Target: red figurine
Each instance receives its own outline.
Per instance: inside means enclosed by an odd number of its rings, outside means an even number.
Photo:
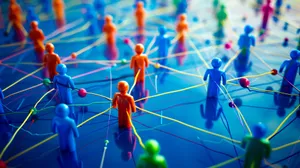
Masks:
[[[118,88],[119,92],[117,93],[115,93],[112,103],[112,107],[114,108],[118,108],[118,118],[119,128],[131,128],[130,119],[131,121],[131,112],[136,112],[136,108],[134,100],[134,98],[130,95],[127,92],[129,88],[129,86],[127,82],[125,81],[120,81],[118,84]]]
[[[112,21],[113,20],[112,16],[109,15],[105,17],[105,23],[103,27],[103,32],[106,33],[107,44],[110,45],[115,45],[115,41],[116,27]]]
[[[47,52],[44,56],[43,63],[45,68],[46,67],[47,67],[49,75],[50,80],[53,80],[54,76],[58,74],[56,71],[56,66],[61,63],[60,57],[55,53],[54,52],[54,45],[51,43],[47,43],[45,47],[46,48],[46,52]]]
[[[267,0],[267,2],[264,6],[263,4],[262,11],[263,13],[262,26],[261,28],[264,30],[268,29],[267,28],[267,25],[269,18],[273,12],[274,10],[272,6],[271,5],[271,0]]]
[[[45,49],[44,44],[45,37],[43,32],[38,26],[38,22],[34,21],[32,21],[30,25],[31,25],[31,31],[29,33],[29,37],[33,42],[34,48],[35,46],[35,51],[38,53],[42,52],[43,53]]]
[[[145,77],[145,70],[147,66],[148,68],[149,62],[147,55],[143,54],[144,48],[143,44],[136,44],[135,49],[136,55],[131,58],[130,67],[132,69],[134,69],[134,75],[137,80],[136,82],[138,83],[140,82],[144,83]],[[138,78],[136,76],[138,72],[139,72]]]

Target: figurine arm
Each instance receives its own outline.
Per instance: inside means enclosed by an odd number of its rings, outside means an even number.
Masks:
[[[61,64],[61,61],[59,56],[57,54],[56,57],[56,62],[57,64]]]
[[[256,44],[256,40],[254,36],[252,36],[252,46],[255,46]]]
[[[283,70],[284,70],[288,63],[287,59],[286,61],[284,61],[280,67],[279,71],[281,74]]]
[[[0,89],[0,100],[3,100],[4,99],[4,95],[1,88]]]
[[[117,98],[118,94],[115,94],[113,99],[112,102],[112,108],[117,108]]]
[[[208,76],[210,72],[210,70],[206,70],[205,74],[203,78],[204,81],[206,81]]]
[[[149,65],[149,61],[147,56],[146,55],[144,59],[145,63],[145,67],[148,67]]]
[[[69,85],[73,91],[75,89],[75,85],[71,77],[69,77]]]
[[[79,137],[79,133],[78,128],[77,128],[75,123],[74,120],[71,120],[71,125],[75,138],[78,138]]]
[[[133,69],[134,67],[135,62],[135,58],[134,55],[131,59],[130,64],[130,68]]]
[[[223,85],[226,85],[226,75],[224,71],[222,74],[222,81]]]
[[[130,98],[130,102],[131,110],[132,112],[136,112],[136,107],[135,102],[132,96]]]
[[[250,138],[251,137],[247,135],[247,136],[244,137],[242,141],[241,146],[243,148],[245,148]]]

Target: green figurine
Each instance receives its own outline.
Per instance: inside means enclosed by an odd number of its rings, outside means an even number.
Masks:
[[[167,163],[164,157],[165,156],[159,155],[160,150],[160,146],[158,142],[156,140],[150,139],[145,144],[145,154],[141,155],[137,164],[137,168],[167,168]]]
[[[266,128],[264,124],[260,123],[259,123],[255,125],[254,126],[252,132],[253,132],[253,136],[248,135],[243,138],[242,145],[241,143],[242,148],[246,148],[245,160],[244,164],[244,168],[259,168],[263,159],[265,158],[269,158],[271,153],[271,146],[269,140],[265,139],[264,137],[266,133]]]
[[[180,0],[173,0],[173,3],[176,8],[178,7],[178,4],[182,1]]]
[[[218,27],[219,29],[223,29],[224,24],[227,18],[227,14],[225,5],[223,3],[220,7],[220,9],[217,14],[216,16],[218,21]]]
[[[213,0],[213,7],[215,10],[219,7],[220,1],[218,0]]]

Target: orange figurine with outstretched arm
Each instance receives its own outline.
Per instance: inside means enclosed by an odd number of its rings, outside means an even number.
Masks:
[[[45,48],[44,43],[45,37],[43,32],[38,26],[38,22],[34,21],[32,21],[31,24],[31,31],[29,33],[29,37],[33,42],[34,48],[35,46],[35,51],[39,53],[42,52],[44,52]]]
[[[179,15],[179,20],[177,24],[176,30],[178,34],[179,37],[178,42],[182,42],[181,43],[185,41],[186,32],[188,31],[188,24],[186,20],[186,15],[184,14]]]
[[[132,96],[127,93],[129,88],[129,86],[127,82],[125,81],[120,81],[118,84],[118,88],[119,92],[117,93],[115,93],[112,103],[112,107],[114,108],[118,108],[118,118],[119,128],[131,128],[131,124],[130,122],[131,118],[131,114],[132,112],[136,112],[136,108],[135,104],[134,99]]]
[[[130,67],[132,69],[134,69],[134,75],[137,80],[136,79],[137,84],[139,82],[143,82],[144,84],[145,76],[145,70],[148,66],[149,65],[149,61],[147,55],[143,54],[144,48],[143,44],[136,44],[135,49],[136,55],[131,58]],[[139,74],[136,73],[140,72],[139,73]],[[137,77],[135,76],[138,75]]]
[[[107,44],[111,45],[115,44],[115,38],[116,30],[116,26],[114,25],[112,16],[109,15],[105,17],[105,23],[103,27],[103,32],[106,33]]]
[[[44,56],[43,64],[48,70],[50,80],[53,80],[54,76],[58,74],[56,71],[56,66],[61,63],[60,57],[55,53],[54,52],[54,48],[55,48],[53,44],[51,43],[47,43],[45,47],[46,48],[46,52],[47,52]]]
[[[144,3],[140,1],[137,4],[137,5],[136,9],[135,14],[137,25],[138,28],[144,28],[145,24],[146,11],[145,11],[144,7]]]

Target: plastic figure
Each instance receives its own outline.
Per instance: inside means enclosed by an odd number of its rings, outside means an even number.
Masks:
[[[146,81],[145,80],[145,70],[148,66],[149,65],[149,61],[147,55],[143,54],[142,54],[144,50],[144,46],[141,44],[136,44],[135,49],[136,55],[131,58],[130,67],[130,68],[134,70],[134,73],[135,79],[138,72],[139,72],[137,79],[137,83]]]
[[[158,61],[160,65],[166,65],[166,61],[167,61],[166,57],[168,56],[168,52],[169,48],[171,45],[171,41],[170,37],[166,34],[167,29],[163,26],[159,28],[159,33],[160,35],[156,37],[156,40],[155,45],[158,46],[158,57],[163,58]]]
[[[138,29],[140,29],[144,28],[145,24],[146,11],[145,11],[144,7],[144,3],[140,1],[137,4],[137,9],[136,7],[135,13],[136,21]]]
[[[241,143],[242,148],[246,148],[246,152],[244,164],[244,168],[259,168],[263,159],[265,158],[269,158],[272,150],[270,144],[270,142],[266,139],[264,137],[266,133],[266,128],[264,124],[260,123],[259,123],[255,125],[254,126],[252,132],[253,132],[253,136],[248,135],[243,138],[242,145]]]
[[[177,12],[176,10],[177,15],[183,14],[187,12],[188,4],[187,0],[181,0],[179,4],[178,3]]]
[[[263,13],[262,24],[261,28],[264,30],[268,29],[267,28],[267,24],[270,17],[273,12],[274,9],[273,8],[271,5],[272,0],[271,2],[271,0],[267,0],[267,2],[264,6],[263,4],[262,11]]]
[[[30,25],[31,27],[31,31],[29,33],[29,37],[33,42],[34,48],[35,46],[35,51],[41,53],[41,52],[43,53],[45,49],[44,43],[45,37],[43,32],[38,26],[38,22],[36,21],[32,21]],[[42,59],[39,61],[42,62]]]
[[[276,8],[275,7],[275,12],[278,16],[281,12],[281,7],[283,3],[283,0],[276,0],[275,4]]]
[[[214,58],[211,63],[211,64],[213,68],[214,69],[210,69],[206,70],[203,80],[206,81],[208,76],[209,76],[209,80],[207,93],[207,97],[213,97],[218,98],[219,93],[220,89],[219,85],[220,85],[222,79],[223,86],[224,85],[226,85],[226,75],[224,71],[219,70],[220,66],[221,68],[222,63],[221,59],[217,58]]]
[[[220,4],[220,0],[213,0],[213,7],[216,12]]]
[[[251,46],[255,46],[256,41],[254,36],[250,33],[253,31],[253,27],[249,25],[246,25],[244,29],[244,34],[241,35],[238,41],[238,44],[241,51],[238,56],[238,58],[245,60],[245,62],[248,62],[250,53],[250,50]],[[243,58],[240,58],[241,57]]]
[[[58,20],[64,20],[65,18],[65,13],[64,9],[65,11],[64,7],[65,9],[64,1],[62,0],[53,0],[52,4],[54,13],[55,14],[55,18]]]
[[[94,7],[100,16],[100,17],[104,17],[105,15],[105,0],[94,0]]]
[[[89,35],[94,35],[96,34],[98,25],[97,24],[97,14],[93,5],[89,4],[87,6],[86,4],[85,10],[85,14],[84,12],[85,19],[86,21],[91,23],[88,29],[89,33]]]
[[[159,154],[160,150],[160,146],[158,142],[156,140],[150,139],[145,144],[145,154],[141,155],[139,159],[137,164],[137,168],[168,168],[167,163],[164,157],[165,156],[163,156]]]
[[[31,6],[27,8],[27,13],[26,20],[28,25],[30,25],[32,21],[40,22],[39,21],[39,20],[38,16],[35,12],[33,7]]]
[[[220,10],[217,12],[216,17],[218,21],[218,29],[216,33],[215,32],[215,36],[219,37],[223,37],[224,35],[223,29],[225,22],[226,21],[228,16],[227,15],[226,8],[224,4],[223,3],[220,7]]]
[[[43,60],[44,68],[45,66],[48,70],[50,80],[53,80],[54,76],[58,74],[56,71],[56,67],[61,61],[59,56],[55,53],[54,52],[55,47],[54,46],[52,43],[47,43],[45,47],[47,53],[44,55]]]
[[[130,120],[131,120],[131,112],[136,112],[136,108],[134,100],[134,98],[130,95],[127,92],[129,88],[129,86],[127,82],[125,81],[120,81],[118,84],[118,88],[119,92],[115,93],[112,103],[112,107],[114,108],[118,108],[118,118],[119,128],[127,128],[127,129],[131,128]]]
[[[52,123],[52,132],[56,134],[57,133],[58,133],[59,139],[60,152],[61,156],[58,159],[61,168],[68,168],[66,167],[78,168],[82,167],[82,163],[79,162],[77,156],[76,147],[76,143],[75,138],[79,138],[79,133],[75,123],[73,119],[69,118],[69,107],[65,104],[61,104],[57,105],[55,110],[56,116],[53,118]]]
[[[182,42],[178,41],[175,47],[175,49],[174,53],[179,55],[177,57],[176,55],[177,63],[180,67],[181,66],[184,64],[184,61],[187,55],[187,48],[184,42]]]
[[[291,86],[291,84],[295,85],[294,84],[297,74],[297,70],[300,76],[300,62],[298,60],[299,54],[300,56],[300,51],[298,50],[292,50],[290,53],[291,60],[285,60],[280,67],[279,72],[282,73],[284,69],[284,78],[282,82],[282,86]]]
[[[12,26],[15,31],[15,37],[17,41],[22,41],[26,40],[25,37],[26,35],[27,37],[27,33],[25,30],[23,26],[22,11],[21,7],[20,6],[16,1],[17,0],[10,0],[8,15],[9,23],[8,28],[6,32],[6,34],[8,34]]]
[[[218,110],[218,98],[212,97],[207,97],[206,100],[205,112],[204,109],[203,104],[201,104],[200,108],[200,112],[203,119],[206,119],[206,121],[205,125],[207,129],[211,129],[213,126],[213,121],[217,121],[221,114],[223,110],[221,106]]]
[[[114,136],[115,142],[117,146],[122,152],[121,151],[121,156],[122,160],[127,161],[128,161],[132,158],[134,150],[135,150],[136,146],[136,137],[132,134],[132,130],[130,129],[119,129],[119,131],[114,134]]]
[[[53,82],[54,88],[58,90],[58,93],[61,104],[62,103],[69,105],[73,103],[72,92],[75,88],[74,82],[73,81],[71,77],[66,74],[67,73],[67,69],[66,65],[62,64],[58,64],[56,68],[56,70],[59,74],[54,77]],[[70,109],[70,115],[69,117],[73,119],[77,123],[78,121],[78,117],[76,113],[75,115],[74,109],[72,106]]]
[[[188,30],[188,24],[186,20],[186,14],[182,14],[178,16],[179,20],[177,24],[176,29],[177,32],[179,37],[178,42],[182,42],[182,44],[185,40],[186,33]]]
[[[108,15],[105,18],[105,23],[103,27],[103,32],[106,33],[106,38],[108,46],[109,45],[115,45],[115,36],[117,29],[116,31],[116,27],[114,23],[113,24],[113,20],[112,16]]]

